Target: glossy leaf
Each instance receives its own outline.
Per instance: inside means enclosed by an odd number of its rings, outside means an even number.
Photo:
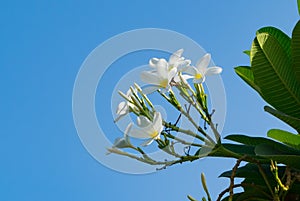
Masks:
[[[297,0],[298,9],[298,13],[300,16],[300,0]]]
[[[293,117],[283,113],[268,106],[266,106],[265,105],[264,110],[267,112],[278,118],[289,125],[290,126],[296,130],[297,130],[298,133],[300,133],[300,119],[298,118]]]
[[[293,147],[299,150],[300,150],[300,135],[293,134],[289,132],[277,129],[271,129],[273,130],[269,130],[267,135],[270,137],[283,143]]]
[[[244,51],[243,52],[243,53],[249,56],[250,56],[251,51],[250,50],[246,50]]]
[[[277,161],[278,163],[282,163],[294,168],[300,169],[300,156],[299,151],[298,153],[296,149],[294,152],[290,150],[283,150],[275,146],[267,144],[260,144],[255,147],[255,153],[260,156],[267,158],[271,160]]]
[[[261,175],[259,172],[257,164],[249,163],[245,164],[247,165],[238,168],[235,174],[235,177],[242,178],[247,178],[245,177],[252,178],[256,178],[260,179]],[[268,164],[262,164],[261,166],[265,171],[268,176],[272,176],[272,174],[270,171],[270,165]],[[230,178],[232,174],[232,170],[224,172],[218,177],[226,177]],[[281,168],[279,169],[280,173],[282,173],[284,172],[283,167],[279,167]]]
[[[292,68],[290,49],[290,41],[289,37],[279,30],[274,28],[267,27],[258,31],[257,36],[253,42],[251,50],[251,67],[253,72],[255,83],[260,87],[263,98],[275,108],[289,115],[300,118],[300,88]]]
[[[253,73],[250,67],[248,66],[237,66],[239,67],[235,67],[235,71],[246,83],[260,94],[262,95],[261,92],[260,87],[255,84],[254,79]]]
[[[225,139],[240,143],[247,145],[254,146],[261,144],[275,144],[275,145],[279,144],[279,143],[269,139],[261,137],[250,137],[250,136],[234,134],[235,135],[229,135],[224,138]]]
[[[292,60],[293,64],[293,69],[295,73],[299,83],[300,81],[300,22],[299,20],[294,28],[292,35],[291,46]]]
[[[288,57],[290,58],[291,56],[291,38],[283,32],[280,30],[274,27],[268,26],[269,27],[264,27],[258,30],[257,29],[256,35],[263,34],[267,34],[275,38],[278,43],[279,43],[280,47],[282,47],[284,52],[286,52]]]

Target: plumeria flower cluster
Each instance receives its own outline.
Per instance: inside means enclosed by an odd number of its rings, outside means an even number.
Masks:
[[[115,122],[119,121],[123,117],[133,112],[137,116],[136,123],[130,122],[124,132],[124,136],[115,140],[113,147],[107,150],[115,153],[128,156],[154,165],[155,162],[147,156],[141,148],[136,146],[131,143],[130,138],[143,139],[141,146],[147,146],[156,141],[159,148],[176,157],[181,158],[176,152],[173,145],[178,142],[185,145],[190,145],[190,143],[173,135],[170,131],[180,132],[192,136],[205,143],[205,146],[215,145],[218,140],[218,134],[211,120],[211,115],[207,109],[206,96],[202,84],[207,76],[220,74],[223,69],[217,66],[209,67],[211,58],[210,54],[206,54],[193,66],[191,60],[182,57],[183,49],[179,49],[171,55],[169,59],[159,58],[153,58],[149,60],[149,64],[150,70],[141,72],[140,76],[141,80],[147,85],[143,89],[135,83],[126,93],[119,91],[119,94],[125,99],[118,106],[116,111],[117,115]],[[179,128],[176,124],[166,123],[161,114],[156,109],[146,95],[157,91],[180,112],[180,116],[182,115],[186,117],[203,137],[188,129]],[[216,141],[209,136],[193,119],[190,115],[189,112],[191,106],[198,111],[204,121],[213,129],[216,134]],[[144,158],[138,158],[120,150],[124,148],[131,148],[136,150],[142,154]],[[187,103],[182,106],[171,88],[176,87],[181,95]],[[192,88],[188,82],[191,78],[196,90]],[[197,147],[202,147],[202,145],[195,143],[191,143]],[[169,139],[173,140],[171,144]],[[186,107],[188,103],[190,106]]]
[[[145,93],[150,93],[155,91],[158,89],[162,89],[166,91],[170,90],[171,84],[171,83],[176,76],[180,69],[181,70],[190,65],[191,61],[190,60],[186,60],[181,56],[183,52],[183,49],[181,49],[172,54],[168,61],[162,58],[161,59],[155,58],[150,59],[149,64],[149,65],[153,70],[149,71],[145,71],[141,73],[141,80],[146,83],[152,85],[145,89],[144,90]]]
[[[188,60],[182,57],[183,49],[179,49],[169,57],[169,62],[162,58],[161,59],[155,58],[150,59],[149,65],[153,70],[149,71],[145,71],[141,73],[141,80],[146,83],[150,85],[143,91],[146,93],[151,93],[161,88],[164,92],[170,90],[172,84],[180,81],[179,74],[185,80],[193,78],[193,83],[202,83],[205,81],[205,77],[212,75],[219,74],[222,72],[222,68],[216,66],[208,67],[211,59],[211,54],[206,54],[197,62],[196,66],[191,66],[191,60]]]

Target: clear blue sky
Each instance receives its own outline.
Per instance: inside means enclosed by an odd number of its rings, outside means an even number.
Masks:
[[[215,0],[161,1],[156,0],[148,1],[79,1],[75,0],[45,1],[12,1],[1,2],[0,13],[1,38],[0,71],[0,80],[1,100],[0,104],[1,130],[0,151],[1,155],[0,176],[0,200],[49,201],[57,200],[70,201],[95,201],[140,200],[144,201],[161,200],[186,201],[186,195],[190,194],[199,199],[203,194],[200,184],[200,173],[204,172],[207,176],[209,188],[215,199],[219,192],[226,187],[228,180],[216,178],[223,170],[232,168],[234,161],[221,159],[205,159],[189,164],[174,166],[154,174],[142,175],[131,175],[119,173],[105,167],[92,158],[82,145],[77,135],[72,116],[72,91],[76,75],[82,63],[89,53],[102,42],[115,35],[132,29],[153,27],[173,30],[186,35],[200,44],[213,56],[214,62],[224,69],[222,76],[225,85],[227,97],[227,117],[222,137],[232,133],[242,133],[264,137],[270,128],[288,128],[263,111],[264,101],[235,75],[232,67],[243,64],[248,64],[248,58],[241,51],[248,49],[257,29],[263,26],[270,25],[278,27],[290,35],[292,29],[299,17],[296,8],[296,0],[284,1],[255,0],[247,1],[235,0],[219,1]],[[107,120],[111,122],[111,117]]]

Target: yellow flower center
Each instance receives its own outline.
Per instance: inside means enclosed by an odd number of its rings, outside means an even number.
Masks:
[[[152,138],[158,137],[156,136],[159,134],[158,131],[155,131],[151,133],[150,136]]]
[[[166,88],[168,85],[168,81],[169,80],[165,79],[161,81],[160,84],[161,87]]]
[[[195,75],[195,79],[201,79],[202,77],[203,76],[199,73],[198,73],[196,74]]]

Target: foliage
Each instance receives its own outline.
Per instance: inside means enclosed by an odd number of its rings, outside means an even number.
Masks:
[[[299,176],[300,164],[300,83],[300,21],[298,21],[295,27],[291,38],[278,29],[273,27],[265,27],[258,30],[249,54],[251,66],[240,66],[235,68],[236,73],[251,87],[258,92],[261,97],[272,106],[265,106],[265,111],[271,114],[296,130],[297,134],[277,129],[270,129],[267,135],[275,140],[259,137],[252,137],[240,135],[230,135],[225,138],[252,147],[255,157],[251,156],[256,161],[248,161],[248,164],[233,171],[224,172],[221,177],[236,177],[245,178],[240,185],[245,191],[223,199],[224,200],[296,200],[300,199],[300,180]],[[263,160],[268,159],[272,163],[265,161]],[[277,163],[283,164],[279,167]]]

